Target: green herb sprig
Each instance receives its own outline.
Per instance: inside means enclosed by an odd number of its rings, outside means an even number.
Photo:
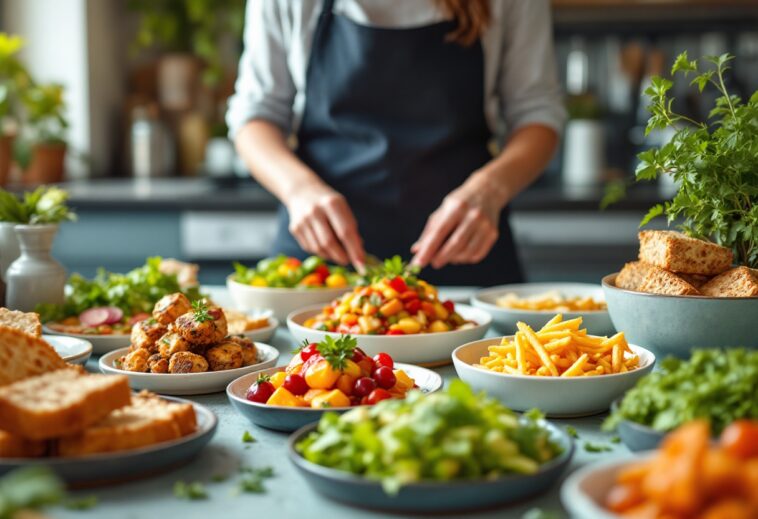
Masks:
[[[349,335],[341,335],[337,340],[330,336],[326,336],[324,340],[318,343],[317,348],[322,357],[329,363],[331,367],[338,371],[345,368],[347,360],[351,359],[357,346],[357,339]]]
[[[193,500],[204,500],[208,498],[208,494],[207,491],[202,483],[197,481],[189,483],[182,481],[177,481],[174,485],[173,492],[176,497],[180,499]]]
[[[213,321],[214,319],[209,313],[209,307],[208,302],[202,299],[191,302],[192,305],[194,321],[198,323],[201,323],[209,321]]]

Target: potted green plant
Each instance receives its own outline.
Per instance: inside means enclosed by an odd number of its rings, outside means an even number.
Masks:
[[[32,83],[28,72],[18,57],[18,53],[23,46],[24,42],[20,37],[0,32],[0,186],[7,184],[12,161],[13,144],[18,124],[19,100],[19,92],[27,88]]]
[[[2,232],[0,246],[3,274],[7,284],[6,304],[9,308],[32,312],[38,303],[62,303],[66,276],[63,267],[51,257],[52,245],[60,223],[66,221],[75,221],[76,215],[67,205],[68,193],[60,188],[49,186],[43,186],[19,196],[0,188],[0,221],[5,229],[12,228],[13,234]],[[21,249],[17,257],[12,257],[11,251]]]

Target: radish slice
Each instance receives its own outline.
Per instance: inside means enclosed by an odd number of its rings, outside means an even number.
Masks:
[[[123,312],[120,308],[116,307],[105,307],[105,309],[108,313],[108,318],[105,324],[113,324],[117,323],[121,321],[123,317]]]
[[[139,313],[134,315],[129,319],[127,325],[132,326],[137,323],[147,319],[150,318],[150,314],[149,314],[142,312],[144,313]]]
[[[86,310],[79,315],[79,320],[83,326],[96,327],[107,323],[111,314],[106,307],[98,307]]]

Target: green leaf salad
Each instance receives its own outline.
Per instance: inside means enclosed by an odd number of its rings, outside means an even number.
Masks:
[[[758,420],[758,351],[739,348],[730,350],[712,349],[694,350],[690,360],[667,358],[662,361],[657,370],[642,378],[625,396],[620,405],[605,422],[603,427],[607,430],[613,429],[624,419],[645,425],[662,432],[668,432],[689,421],[699,418],[709,419],[714,434],[718,434],[733,421],[745,418]]]
[[[372,407],[358,407],[342,415],[325,413],[316,429],[295,446],[305,459],[317,464],[379,480],[388,494],[396,493],[402,485],[420,481],[440,481],[495,478],[507,474],[533,474],[544,464],[560,454],[562,449],[550,439],[549,432],[532,418],[518,416],[494,399],[473,392],[467,384],[455,379],[446,391],[425,395],[417,391],[410,392],[405,400],[385,400]]]

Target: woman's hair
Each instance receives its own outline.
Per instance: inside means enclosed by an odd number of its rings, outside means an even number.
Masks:
[[[457,26],[455,30],[448,34],[448,40],[458,43],[465,46],[469,46],[479,39],[486,29],[489,24],[491,17],[490,5],[489,0],[436,0],[438,6],[457,22]]]

